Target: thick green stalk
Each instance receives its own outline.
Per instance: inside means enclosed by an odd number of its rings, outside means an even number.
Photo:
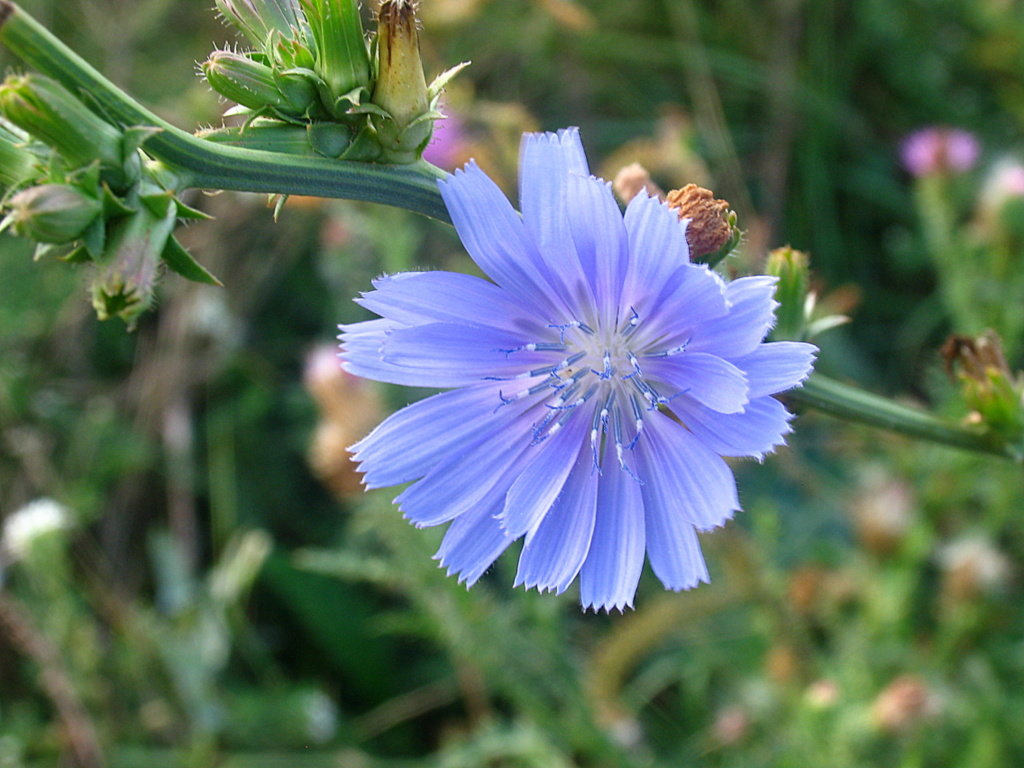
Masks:
[[[145,141],[145,152],[169,165],[178,177],[182,186],[350,199],[380,203],[403,208],[444,221],[451,221],[437,188],[437,180],[444,177],[444,172],[422,161],[408,165],[388,165],[338,161],[240,148],[204,141],[170,124],[142,106],[104,77],[10,0],[0,0],[0,40],[26,63],[59,81],[74,93],[83,95],[113,119],[126,126],[156,126],[162,131]]]
[[[1021,462],[1022,458],[1009,445],[995,436],[945,421],[925,412],[905,406],[888,399],[842,383],[815,372],[802,387],[786,393],[786,398],[812,407],[842,419],[884,429],[911,437],[975,452],[986,453]]]

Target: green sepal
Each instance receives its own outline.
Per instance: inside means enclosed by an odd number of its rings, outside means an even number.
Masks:
[[[105,183],[102,187],[101,200],[103,204],[103,216],[106,218],[117,218],[135,213],[135,208],[131,207],[111,191]]]
[[[222,287],[222,282],[200,265],[188,251],[178,243],[175,237],[171,236],[168,239],[161,256],[168,268],[189,280],[200,283]]]
[[[348,147],[338,159],[349,161],[372,162],[378,160],[381,155],[381,147],[375,131],[370,126],[366,126],[354,137]]]
[[[358,86],[347,93],[337,97],[330,109],[331,113],[338,116],[343,120],[347,118],[351,115],[355,115],[360,113],[359,107],[368,102],[364,102],[364,99],[368,99],[371,94],[370,90],[364,86]]]
[[[440,73],[429,85],[427,90],[429,98],[433,101],[438,98],[441,93],[450,81],[464,69],[470,65],[471,61],[464,61]]]
[[[66,174],[66,182],[75,186],[90,194],[95,194],[95,190],[101,189],[101,168],[99,159],[87,165]]]
[[[97,260],[102,256],[105,245],[106,237],[106,228],[104,219],[101,215],[84,232],[81,239],[82,245],[90,259]]]
[[[352,144],[352,139],[349,129],[345,126],[337,123],[315,122],[307,126],[308,142],[315,152],[329,158],[336,159],[346,155]]]
[[[378,105],[371,102],[366,102],[355,106],[348,110],[349,114],[363,114],[374,115],[390,121],[394,122],[394,118],[392,117],[391,113]]]
[[[85,246],[81,245],[73,249],[65,255],[59,257],[61,261],[73,264],[79,264],[92,262],[94,260]],[[40,252],[37,248],[37,252],[34,258],[37,259],[41,258],[47,252]]]
[[[130,127],[125,129],[122,142],[123,151],[126,162],[139,150],[148,139],[163,132],[162,128],[142,125]]]
[[[214,217],[202,211],[188,205],[184,203],[179,199],[175,197],[173,201],[176,208],[177,217],[181,219],[192,220],[213,220]]]
[[[168,215],[168,211],[173,199],[173,195],[169,192],[141,194],[138,196],[140,201],[155,217],[162,218]]]

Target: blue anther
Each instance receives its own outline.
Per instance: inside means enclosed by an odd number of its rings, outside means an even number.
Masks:
[[[565,369],[571,366],[583,358],[587,353],[583,351],[580,351],[563,360],[551,369],[551,372],[557,372]]]
[[[536,342],[509,349],[500,349],[496,351],[504,352],[507,357],[514,353],[525,351],[529,352],[540,351],[567,351],[563,343],[545,342]]]
[[[606,380],[610,379],[614,374],[615,370],[612,364],[610,352],[606,351],[603,357],[603,362],[604,368],[602,372],[595,369],[590,370],[601,379]]]
[[[568,323],[562,324],[549,324],[547,327],[558,330],[560,335],[560,339],[564,343],[566,330],[578,329],[589,335],[594,335],[595,332],[591,328],[581,321],[575,320]]]
[[[685,351],[693,338],[689,338],[681,344],[677,346],[661,352],[648,354],[647,357],[670,357],[681,353]]]
[[[631,305],[630,310],[631,316],[629,319],[625,328],[622,332],[623,337],[627,337],[635,331],[640,322],[640,318],[635,309]]]
[[[634,417],[635,435],[628,445],[624,446],[627,450],[631,450],[637,443],[641,435],[644,423],[643,409],[635,395],[630,394],[630,402]]]

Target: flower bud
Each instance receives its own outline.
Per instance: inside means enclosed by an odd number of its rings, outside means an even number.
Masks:
[[[352,105],[359,103],[359,97],[344,98],[357,89],[369,87],[371,80],[370,62],[356,0],[302,0],[302,6],[309,24],[316,54],[314,70],[323,80],[325,92],[320,94],[330,113],[336,117],[342,117]]]
[[[292,30],[299,28],[299,12],[297,0],[216,0],[216,6],[225,21],[235,26],[255,44],[262,47],[267,44],[272,32],[276,31],[287,37],[292,35]]]
[[[54,148],[74,167],[81,167],[99,159],[105,168],[121,170],[124,162],[121,132],[92,112],[59,83],[46,77],[34,75],[10,75],[0,86],[0,109],[8,120],[39,140]]]
[[[272,107],[294,114],[301,114],[310,104],[314,95],[311,86],[304,95],[300,90],[291,89],[289,95],[297,100],[294,104],[280,89],[274,71],[268,66],[244,55],[229,51],[215,51],[202,66],[205,77],[212,88],[225,97],[245,107],[256,110]]]
[[[808,254],[786,246],[769,252],[765,270],[766,274],[778,277],[775,297],[779,304],[776,314],[777,322],[773,332],[773,339],[803,339],[806,322],[805,312],[809,281]]]
[[[62,184],[46,184],[21,191],[9,201],[10,212],[0,227],[12,226],[15,234],[42,243],[62,244],[70,242],[80,237],[102,211],[102,203],[73,186]]]
[[[0,194],[23,183],[31,177],[35,161],[34,155],[22,147],[23,139],[0,123]]]
[[[417,159],[431,137],[430,99],[421,62],[414,4],[409,0],[383,0],[378,15],[378,76],[372,99],[373,103],[389,114],[387,118],[374,113],[371,118],[387,158],[399,162],[411,162]]]
[[[107,252],[92,283],[92,302],[100,321],[116,315],[131,324],[149,305],[154,293],[160,260],[170,238],[176,221],[174,205],[168,205],[166,215],[158,216],[146,205],[140,205],[136,212],[115,222],[108,236]]]

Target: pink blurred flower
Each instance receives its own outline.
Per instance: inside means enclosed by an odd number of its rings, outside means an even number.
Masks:
[[[918,177],[940,173],[962,173],[971,169],[976,162],[980,153],[980,146],[974,134],[961,129],[942,126],[933,126],[910,133],[901,143],[900,155],[903,165],[913,176]]]
[[[466,133],[464,124],[458,116],[449,112],[446,118],[435,122],[431,140],[423,152],[422,157],[429,162],[445,170],[453,170],[465,160],[464,154],[466,142]]]

